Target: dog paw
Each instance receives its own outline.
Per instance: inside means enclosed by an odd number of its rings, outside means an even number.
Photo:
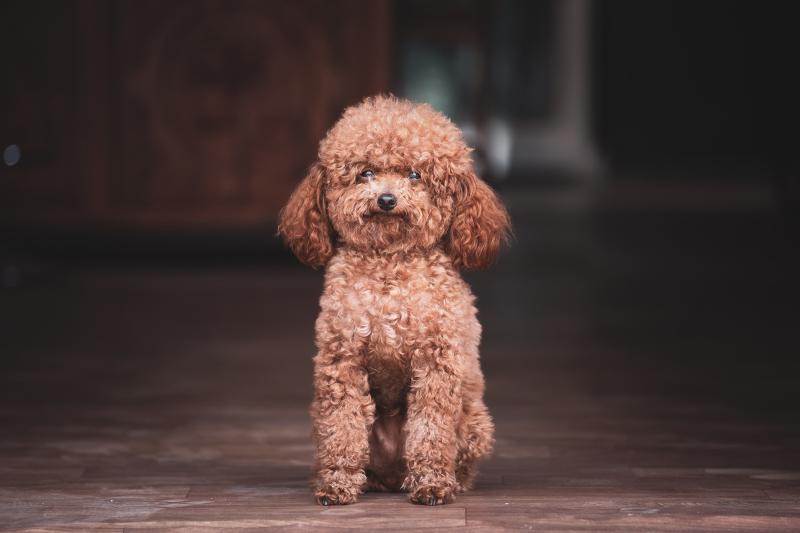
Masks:
[[[315,499],[318,504],[325,506],[350,504],[356,502],[363,486],[366,481],[366,477],[363,472],[359,471],[355,472],[349,472],[341,470],[323,470],[320,474],[316,482],[315,495]]]
[[[330,489],[320,489],[315,492],[315,497],[316,503],[323,506],[342,505],[351,504],[357,502],[358,493],[353,491],[334,490],[329,488]]]
[[[440,487],[432,485],[426,485],[420,486],[413,490],[410,495],[410,501],[416,504],[433,506],[451,503],[456,500],[451,487]]]

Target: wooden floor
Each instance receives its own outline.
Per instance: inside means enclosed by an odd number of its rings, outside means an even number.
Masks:
[[[478,296],[485,333],[483,363],[488,382],[487,400],[497,422],[496,455],[483,466],[477,488],[450,505],[434,508],[412,506],[402,494],[365,494],[357,505],[335,508],[315,507],[307,484],[312,453],[306,409],[311,383],[312,332],[322,275],[288,265],[229,269],[77,269],[48,273],[23,286],[0,291],[3,363],[0,395],[0,531],[257,531],[263,528],[321,528],[494,530],[503,528],[583,531],[800,530],[800,417],[798,413],[798,295],[796,246],[784,221],[767,212],[713,214],[608,213],[589,216],[515,214],[517,242],[493,271],[469,276]]]

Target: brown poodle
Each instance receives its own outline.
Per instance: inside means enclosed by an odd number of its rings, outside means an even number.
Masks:
[[[478,459],[492,451],[494,425],[483,400],[484,382],[479,363],[478,347],[481,333],[472,293],[457,271],[485,267],[493,261],[510,228],[509,215],[492,190],[474,172],[469,150],[457,126],[429,106],[379,95],[348,109],[320,143],[318,158],[281,213],[279,230],[299,260],[314,267],[326,265],[325,285],[316,327],[315,392],[311,408],[316,448],[315,495],[321,505],[354,503],[362,490],[408,491],[412,502],[433,505],[453,501],[453,494],[471,488]]]

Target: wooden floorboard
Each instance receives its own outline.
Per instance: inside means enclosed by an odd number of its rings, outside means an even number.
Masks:
[[[231,270],[71,270],[0,294],[4,370],[0,379],[0,531],[202,532],[319,529],[488,531],[502,529],[569,531],[800,531],[800,418],[798,414],[797,259],[786,254],[780,225],[771,219],[752,218],[734,240],[729,222],[681,218],[673,221],[606,218],[595,220],[517,218],[517,242],[492,272],[468,276],[478,296],[485,333],[482,355],[488,385],[487,400],[497,423],[496,455],[484,464],[475,490],[440,508],[413,506],[400,494],[365,494],[357,505],[325,509],[313,504],[308,482],[312,453],[307,406],[311,393],[312,332],[321,282],[320,273],[286,266]]]

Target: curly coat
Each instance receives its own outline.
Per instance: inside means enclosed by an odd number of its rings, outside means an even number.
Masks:
[[[437,504],[453,501],[453,494],[470,488],[476,473],[476,461],[492,451],[494,425],[483,401],[484,381],[480,370],[478,348],[481,332],[472,293],[457,271],[488,266],[495,258],[510,229],[509,215],[493,191],[475,174],[469,151],[457,126],[428,106],[388,96],[377,96],[348,109],[320,143],[318,159],[280,214],[279,231],[299,260],[313,267],[326,266],[325,284],[316,325],[315,390],[311,410],[316,448],[315,497],[323,505],[353,503],[362,490],[406,490],[414,503]],[[390,192],[397,199],[394,209],[381,208],[376,198]]]

